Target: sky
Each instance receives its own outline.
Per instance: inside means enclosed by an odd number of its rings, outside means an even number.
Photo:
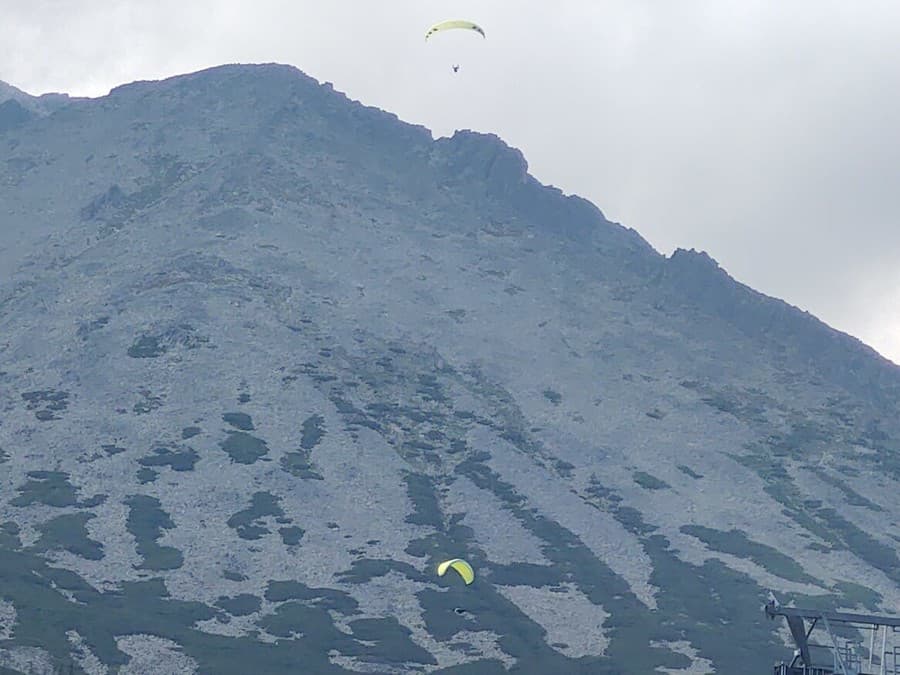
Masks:
[[[523,151],[535,178],[593,201],[608,218],[636,230],[664,255],[683,247],[706,251],[736,280],[812,313],[830,325],[859,338],[896,363],[900,363],[900,6],[896,0],[464,0],[49,0],[0,0],[0,79],[32,94],[58,91],[80,96],[103,96],[114,86],[140,79],[159,79],[225,63],[287,63],[366,104],[386,109],[441,136],[466,128],[496,134]],[[452,17],[476,21],[488,37],[459,31],[423,41],[427,26]]]

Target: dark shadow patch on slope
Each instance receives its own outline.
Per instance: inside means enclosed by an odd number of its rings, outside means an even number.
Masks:
[[[854,490],[844,481],[836,477],[829,474],[824,470],[818,467],[810,467],[809,470],[813,473],[821,480],[829,485],[838,489],[844,494],[846,504],[850,506],[859,507],[863,507],[877,513],[883,513],[884,509],[880,506]]]
[[[300,444],[302,449],[308,451],[313,449],[320,443],[326,432],[324,424],[324,418],[320,415],[312,415],[303,421],[301,440]]]
[[[119,446],[115,444],[102,444],[101,449],[109,456],[113,456],[125,452],[126,448]]]
[[[305,533],[303,528],[296,526],[282,527],[278,531],[282,538],[282,542],[287,546],[295,546],[300,543]]]
[[[685,465],[678,465],[677,468],[683,473],[696,480],[702,479],[704,476],[695,472],[689,467]]]
[[[379,577],[385,576],[392,571],[396,572],[414,581],[425,582],[430,580],[410,564],[393,560],[362,558],[352,561],[350,569],[336,574],[336,578],[342,583],[353,584],[365,584]]]
[[[308,480],[324,480],[323,476],[315,470],[311,460],[309,451],[301,451],[285,452],[280,461],[280,465],[283,471],[295,477]]]
[[[235,530],[240,538],[247,540],[256,540],[271,532],[263,523],[265,518],[283,518],[285,514],[280,505],[280,497],[266,492],[257,492],[252,495],[251,504],[248,508],[234,514],[227,522],[228,526]]]
[[[407,488],[407,494],[413,506],[413,511],[404,519],[407,523],[432,527],[438,530],[442,530],[444,526],[444,518],[436,494],[435,479],[425,474],[407,473],[403,478]]]
[[[237,431],[227,431],[228,437],[219,443],[220,447],[230,456],[233,462],[244,464],[252,464],[269,453],[269,449],[265,441],[245,432]]]
[[[862,606],[870,612],[877,613],[881,612],[881,605],[884,601],[884,596],[880,593],[854,582],[843,580],[838,580],[833,586],[834,590],[838,593],[841,599],[840,606],[845,607],[858,607]]]
[[[95,517],[92,513],[78,513],[59,516],[37,526],[42,536],[33,546],[33,550],[37,552],[44,552],[52,550],[64,550],[86,559],[93,560],[101,560],[104,556],[102,543],[94,540],[90,539],[86,526],[87,521]]]
[[[364,647],[336,627],[330,614],[324,609],[295,601],[288,601],[281,604],[271,613],[261,618],[258,623],[261,629],[282,640],[287,640],[299,645],[306,645],[306,651],[313,652],[317,655],[302,663],[309,672],[320,672],[319,668],[328,662],[328,653],[335,651],[346,656],[359,656],[365,652]]]
[[[145,467],[157,467],[168,466],[174,471],[179,472],[192,471],[196,463],[199,459],[199,455],[192,448],[176,449],[164,447],[158,447],[153,450],[153,454],[140,458],[137,462]]]
[[[19,496],[9,501],[12,506],[24,507],[37,503],[58,508],[78,505],[77,490],[69,481],[69,474],[64,472],[36,470],[26,473],[28,478],[27,482],[18,488]]]
[[[547,388],[542,391],[543,396],[555,406],[557,406],[562,402],[562,397],[560,393],[550,388]]]
[[[59,391],[51,389],[25,392],[21,394],[21,398],[26,402],[27,409],[34,412],[37,419],[43,421],[57,420],[61,418],[55,414],[64,411],[68,408],[70,393],[65,391]]]
[[[215,605],[233,616],[246,616],[259,611],[261,607],[262,602],[259,597],[249,594],[240,594],[232,597],[222,596],[216,601]]]
[[[320,588],[310,587],[300,581],[292,580],[274,580],[268,582],[264,596],[267,601],[274,603],[290,601],[302,601],[321,609],[336,611],[345,616],[350,616],[359,614],[358,602],[346,592],[329,588]]]
[[[145,467],[140,469],[136,473],[136,478],[139,483],[143,485],[155,482],[159,476],[159,472]]]
[[[297,478],[316,480],[324,480],[323,476],[316,469],[312,461],[312,451],[321,441],[325,434],[324,419],[321,415],[312,415],[303,422],[301,432],[300,449],[284,453],[280,461],[281,469]]]
[[[251,431],[255,430],[251,416],[245,413],[237,412],[227,412],[222,415],[223,421],[235,428],[241,431]]]
[[[799,583],[818,585],[818,581],[804,572],[802,567],[791,557],[772,547],[750,540],[745,532],[734,529],[727,532],[697,525],[683,525],[679,531],[697,538],[712,550],[730,554],[739,558],[752,561],[773,575]]]
[[[671,489],[671,486],[667,483],[646,472],[640,471],[636,471],[633,475],[633,480],[644,489],[653,490]]]
[[[437,661],[430,653],[412,641],[412,632],[393,617],[378,617],[352,620],[348,624],[357,640],[375,643],[368,647],[365,653],[356,659],[362,663],[391,665],[396,664],[419,664],[436,665]]]
[[[158,499],[145,495],[132,495],[124,501],[130,509],[125,528],[136,538],[138,554],[144,557],[144,562],[137,568],[157,571],[181,568],[184,563],[182,553],[173,547],[161,546],[156,541],[162,537],[164,529],[174,529],[175,526],[168,514],[162,509]]]

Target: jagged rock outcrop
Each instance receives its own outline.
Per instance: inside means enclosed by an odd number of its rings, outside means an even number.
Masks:
[[[49,114],[77,99],[70,98],[67,94],[55,93],[48,93],[38,96],[32,96],[0,80],[0,103],[8,101],[14,101],[24,108],[40,115]]]
[[[780,300],[766,296],[731,278],[707,253],[677,249],[669,259],[658,280],[660,290],[665,293],[677,290],[681,298],[713,316],[723,319],[761,344],[769,345],[775,359],[786,365],[791,362],[803,364],[812,372],[877,403],[883,409],[900,408],[900,369],[859,340],[831,328],[812,315]],[[790,358],[782,355],[789,350]]]

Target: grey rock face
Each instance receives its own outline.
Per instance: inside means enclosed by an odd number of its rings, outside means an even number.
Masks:
[[[761,672],[786,652],[781,635],[759,610],[769,589],[836,607],[889,611],[900,602],[899,369],[865,346],[792,307],[737,283],[705,254],[680,250],[668,259],[588,202],[535,181],[521,153],[494,136],[463,131],[446,140],[357,102],[287,66],[226,66],[157,82],[130,83],[97,100],[65,99],[41,110],[7,94],[0,114],[0,667],[27,672],[277,673],[288,672],[654,673]],[[473,585],[435,571],[439,561],[466,558],[477,571]]]

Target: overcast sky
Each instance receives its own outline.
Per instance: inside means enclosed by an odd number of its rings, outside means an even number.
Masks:
[[[677,247],[705,250],[739,281],[810,311],[829,324],[858,337],[900,364],[900,3],[895,0],[631,0],[251,0],[0,0],[0,79],[33,94],[56,91],[85,96],[103,96],[111,87],[139,79],[158,79],[223,63],[272,61],[291,64],[355,98],[446,135],[461,127],[494,133],[523,151],[536,178],[594,201],[609,218],[639,231],[656,249],[668,255]],[[459,32],[423,42],[425,28],[448,17],[474,20],[486,30],[487,39]]]

